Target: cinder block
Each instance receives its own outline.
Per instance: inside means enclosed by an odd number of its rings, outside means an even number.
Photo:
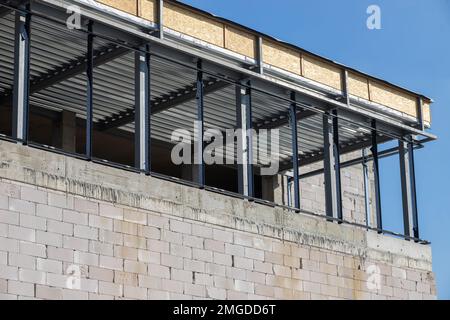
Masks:
[[[74,251],[70,249],[59,248],[48,246],[47,247],[47,254],[49,259],[58,260],[73,263],[73,262],[74,254],[73,256]]]
[[[234,267],[242,269],[251,270],[255,269],[254,268],[254,266],[253,261],[255,260],[239,257],[234,257]]]
[[[196,260],[207,262],[213,262],[213,252],[209,250],[195,249],[194,247],[193,252],[193,259]]]
[[[37,231],[36,236],[36,242],[40,244],[50,245],[56,247],[62,247],[62,236],[61,234],[53,233],[49,232]]]
[[[138,249],[134,248],[127,247],[121,246],[114,246],[114,256],[117,258],[132,260],[137,260],[138,258]]]
[[[9,225],[8,228],[8,237],[12,239],[22,240],[24,241],[35,242],[36,240],[36,233],[34,229],[25,228],[11,225]]]
[[[227,297],[227,292],[225,289],[221,289],[212,287],[206,287],[206,297],[213,299],[220,300],[225,300]]]
[[[48,257],[47,256],[47,249],[45,245],[32,243],[30,242],[21,241],[20,244],[20,253],[25,255],[29,255],[44,258]],[[0,247],[1,249],[1,245],[2,241],[0,241]]]
[[[66,194],[60,194],[52,192],[48,192],[48,205],[65,209],[73,209],[74,205],[74,199],[73,197]]]
[[[160,290],[148,289],[148,296],[149,300],[169,300],[170,298],[170,294],[171,293]]]
[[[100,241],[97,241],[89,240],[89,252],[96,254],[109,256],[113,256],[114,254],[113,244],[104,243]]]
[[[225,243],[225,253],[228,254],[241,257],[244,257],[245,255],[244,247],[240,246],[241,245],[236,245],[228,243]]]
[[[106,230],[113,231],[113,219],[108,218],[90,214],[89,217],[89,226],[92,227]]]
[[[47,220],[44,218],[39,217],[32,215],[20,213],[19,218],[20,226],[23,227],[28,228],[45,231],[47,228]]]
[[[206,290],[205,286],[201,285],[186,283],[184,283],[184,293],[198,298],[199,297],[204,298],[202,297],[206,297]]]
[[[115,207],[111,205],[102,203],[100,203],[99,206],[99,212],[100,216],[101,216],[113,219],[122,220],[123,220],[124,213],[122,208]]]
[[[9,207],[8,202],[8,197],[6,195],[2,194],[0,194],[0,209],[5,209],[6,211]]]
[[[213,229],[210,227],[209,227],[202,225],[196,224],[192,224],[192,234],[196,236],[198,236],[202,238],[212,239],[213,235]]]
[[[138,236],[143,237],[145,237],[149,239],[154,239],[158,240],[161,239],[161,234],[160,229],[150,226],[138,225]]]
[[[1,251],[14,252],[19,252],[19,242],[18,240],[1,237],[0,238],[0,249]]]
[[[172,268],[170,278],[173,280],[181,281],[184,282],[193,283],[194,278],[193,277],[193,272],[185,270]]]
[[[89,240],[85,239],[78,238],[66,236],[63,236],[63,248],[76,250],[83,251],[87,252],[89,248]]]
[[[1,210],[0,211],[0,223],[11,225],[19,225],[19,214],[20,213]]]
[[[137,224],[134,223],[117,220],[114,220],[114,231],[120,233],[132,235],[137,235]]]
[[[170,230],[174,232],[188,234],[192,234],[192,224],[190,223],[180,221],[172,219],[171,221],[170,219]]]
[[[131,273],[127,272],[119,271],[115,270],[117,271],[114,271],[114,283],[125,285],[134,286],[138,286],[138,274]]]
[[[268,274],[273,274],[273,264],[271,263],[263,262],[255,260],[254,263],[254,270],[260,272]]]
[[[75,211],[71,210],[63,210],[63,220],[64,222],[71,223],[77,225],[88,225],[88,214]]]
[[[34,284],[21,282],[12,280],[8,280],[8,293],[10,294],[14,294],[23,296],[32,297],[34,296]]]
[[[62,274],[63,270],[63,263],[60,261],[47,259],[37,258],[36,261],[36,270],[52,273],[58,274]]]
[[[232,266],[232,256],[227,254],[217,253],[219,252],[214,252],[213,255],[213,260],[215,264],[217,264],[227,266]]]
[[[38,284],[45,284],[46,282],[46,273],[41,271],[31,270],[19,268],[19,280],[23,282],[26,282]]]
[[[117,245],[123,245],[123,243],[124,235],[118,232],[113,232],[106,230],[99,229],[99,240],[102,242]]]
[[[88,273],[90,279],[99,280],[107,282],[113,282],[114,278],[114,272],[115,271],[102,268],[94,267],[96,266],[89,266]]]
[[[138,261],[139,261],[147,263],[160,264],[161,260],[161,256],[159,252],[154,252],[141,249],[138,249],[137,253],[137,257]]]
[[[131,210],[124,210],[124,214],[123,219],[126,221],[134,223],[141,225],[146,225],[147,223],[147,213],[141,211]]]
[[[15,253],[9,253],[8,265],[18,267],[34,270],[36,267],[36,258],[32,256],[19,254]]]
[[[183,258],[181,257],[170,255],[165,254],[161,254],[161,264],[165,266],[181,269],[183,268]]]
[[[48,219],[59,220],[57,221],[62,221],[63,216],[63,212],[61,208],[53,207],[43,204],[37,204],[36,209],[36,215],[39,216],[44,217]]]
[[[124,288],[124,297],[135,299],[144,300],[148,299],[147,298],[147,290],[148,289],[144,288],[133,287],[125,285]]]
[[[160,229],[169,229],[169,220],[168,218],[159,216],[152,214],[149,213],[147,216],[147,224],[150,226],[156,227]]]
[[[170,271],[169,267],[164,266],[155,264],[148,264],[148,274],[151,276],[169,279],[170,277]],[[173,268],[172,271],[174,270]]]
[[[74,207],[75,211],[77,211],[90,214],[98,215],[99,213],[99,204],[96,202],[80,198],[74,198]]]
[[[51,300],[61,300],[62,298],[62,289],[60,288],[53,288],[46,286],[36,285],[36,297],[39,298]]]
[[[47,204],[47,192],[23,186],[21,188],[21,199],[24,200],[37,203],[43,204]]]
[[[147,249],[151,251],[157,252],[164,253],[168,254],[170,251],[170,247],[168,242],[150,239],[150,240],[147,241]]]
[[[183,245],[189,247],[200,249],[203,249],[204,245],[204,239],[196,236],[189,235],[183,234]]]
[[[221,241],[213,240],[209,239],[205,239],[204,246],[205,249],[220,253],[224,253],[225,251],[225,243]]]
[[[161,290],[162,286],[162,279],[158,277],[148,276],[142,275],[138,275],[138,281],[139,287],[152,289]]]
[[[98,240],[99,238],[99,230],[96,228],[89,227],[85,226],[75,225],[74,228],[74,236],[80,238],[94,240]]]
[[[142,262],[127,260],[125,260],[124,263],[124,271],[127,272],[139,274],[147,274],[147,264],[146,264]]]
[[[19,278],[19,268],[17,267],[4,265],[0,265],[0,279],[11,280],[18,280]]]
[[[201,273],[205,272],[205,263],[201,261],[197,261],[185,258],[184,261],[184,269],[189,271],[193,271]]]
[[[89,296],[88,292],[85,292],[77,290],[64,289],[62,290],[63,300],[81,300],[81,301],[90,299],[89,298]]]
[[[109,282],[101,281],[99,281],[99,293],[118,297],[123,296],[123,285]]]
[[[97,254],[83,252],[75,251],[74,254],[74,263],[77,264],[81,265],[98,266],[99,264],[99,255]]]
[[[52,220],[49,220],[47,224],[47,231],[55,233],[69,236],[73,236],[73,228],[74,228],[73,224],[69,223],[56,221]]]
[[[143,237],[141,237],[130,235],[125,234],[123,238],[124,243],[122,244],[125,246],[133,248],[146,249],[147,249],[147,239]]]
[[[162,290],[167,291],[173,293],[183,293],[184,285],[183,287],[183,282],[174,280],[164,279],[162,281],[162,287],[161,285]]]
[[[107,256],[102,256],[101,254],[100,259],[99,267],[109,269],[123,271],[123,259],[116,258]]]
[[[227,243],[233,243],[233,233],[228,231],[225,231],[217,229],[213,229],[213,239],[219,241],[221,241]]]
[[[250,248],[245,248],[245,256],[248,258],[257,260],[264,261],[264,251],[256,249]]]

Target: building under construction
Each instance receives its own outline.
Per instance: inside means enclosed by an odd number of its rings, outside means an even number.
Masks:
[[[432,299],[436,297],[430,245],[419,233],[414,163],[414,152],[437,138],[427,130],[431,127],[431,99],[227,20],[175,1],[164,0],[0,0],[0,299],[359,299]],[[404,232],[384,228],[379,164],[387,157],[398,157]],[[225,147],[226,162],[208,164],[204,156],[214,139],[207,139],[207,132],[227,133],[231,129],[238,133]],[[193,134],[188,143],[195,162],[173,163],[174,131]],[[276,161],[275,172],[265,173]],[[266,142],[276,135],[276,145]]]

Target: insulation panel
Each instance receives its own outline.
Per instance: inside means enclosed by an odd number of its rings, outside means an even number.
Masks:
[[[225,48],[232,51],[243,55],[252,58],[256,58],[256,37],[250,33],[228,26],[225,26]]]
[[[412,116],[417,117],[417,98],[413,95],[403,91],[394,88],[382,83],[376,81],[370,80],[369,85],[371,101],[387,106],[406,114]]]
[[[276,43],[271,41],[263,40],[263,59],[264,63],[274,66],[287,71],[295,73],[299,75],[301,74],[301,69],[300,52],[284,47]]]
[[[174,30],[220,47],[224,47],[224,25],[221,23],[202,15],[169,3],[165,2],[164,5],[163,17],[164,21],[164,26]]]
[[[157,22],[157,7],[156,0],[138,0],[138,16],[142,18],[153,22]]]
[[[97,2],[107,5],[122,11],[135,15],[137,15],[137,0],[97,0]]]
[[[369,95],[368,78],[361,75],[359,75],[355,73],[349,72],[348,79],[348,90],[350,95],[352,95],[368,100],[370,99]]]
[[[341,69],[314,57],[304,54],[302,56],[302,75],[307,78],[321,83],[338,90],[342,90],[341,77]]]

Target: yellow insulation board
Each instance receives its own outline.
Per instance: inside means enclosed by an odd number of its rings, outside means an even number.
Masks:
[[[369,93],[368,80],[366,77],[359,75],[355,73],[349,72],[348,77],[348,90],[350,95],[353,95],[364,99],[369,100]]]
[[[281,69],[301,75],[301,65],[300,52],[284,47],[276,43],[271,41],[263,40],[263,49],[262,47],[263,55],[263,59],[264,63],[277,67]]]
[[[256,58],[256,37],[250,33],[228,26],[225,26],[225,48],[232,51],[243,55],[252,58]]]
[[[136,16],[137,14],[137,0],[97,0],[97,2],[107,5],[125,12],[132,14]]]
[[[154,22],[158,22],[157,19],[157,7],[156,0],[138,0],[138,16],[144,19]]]
[[[390,107],[401,112],[412,116],[417,117],[417,100],[416,96],[395,88],[389,86],[385,84],[370,80],[369,82],[369,86],[371,101]]]
[[[431,107],[430,102],[424,102],[423,105],[423,116],[424,122],[431,124],[431,119],[432,121],[431,114]]]
[[[342,90],[342,85],[341,76],[342,72],[341,69],[317,58],[310,56],[306,54],[302,54],[302,72],[303,76],[307,78],[321,83],[331,87],[338,90]]]
[[[179,32],[207,42],[217,46],[224,47],[224,25],[202,15],[166,2],[164,3],[163,20],[164,26]]]

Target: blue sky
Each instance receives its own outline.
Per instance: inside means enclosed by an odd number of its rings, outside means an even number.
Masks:
[[[293,0],[276,1],[272,0],[184,0],[184,2],[212,13],[237,22],[326,57],[431,97],[435,100],[432,111],[433,125],[431,132],[439,136],[439,141],[430,143],[415,154],[421,237],[432,242],[434,272],[437,277],[439,299],[450,299],[450,206],[447,202],[450,198],[450,18],[450,0],[348,0],[344,1],[326,0],[305,1]],[[381,168],[382,198],[386,228],[401,231],[401,198],[398,168],[398,157],[382,160]],[[381,7],[382,30],[369,30],[366,26],[366,9],[371,3]]]

